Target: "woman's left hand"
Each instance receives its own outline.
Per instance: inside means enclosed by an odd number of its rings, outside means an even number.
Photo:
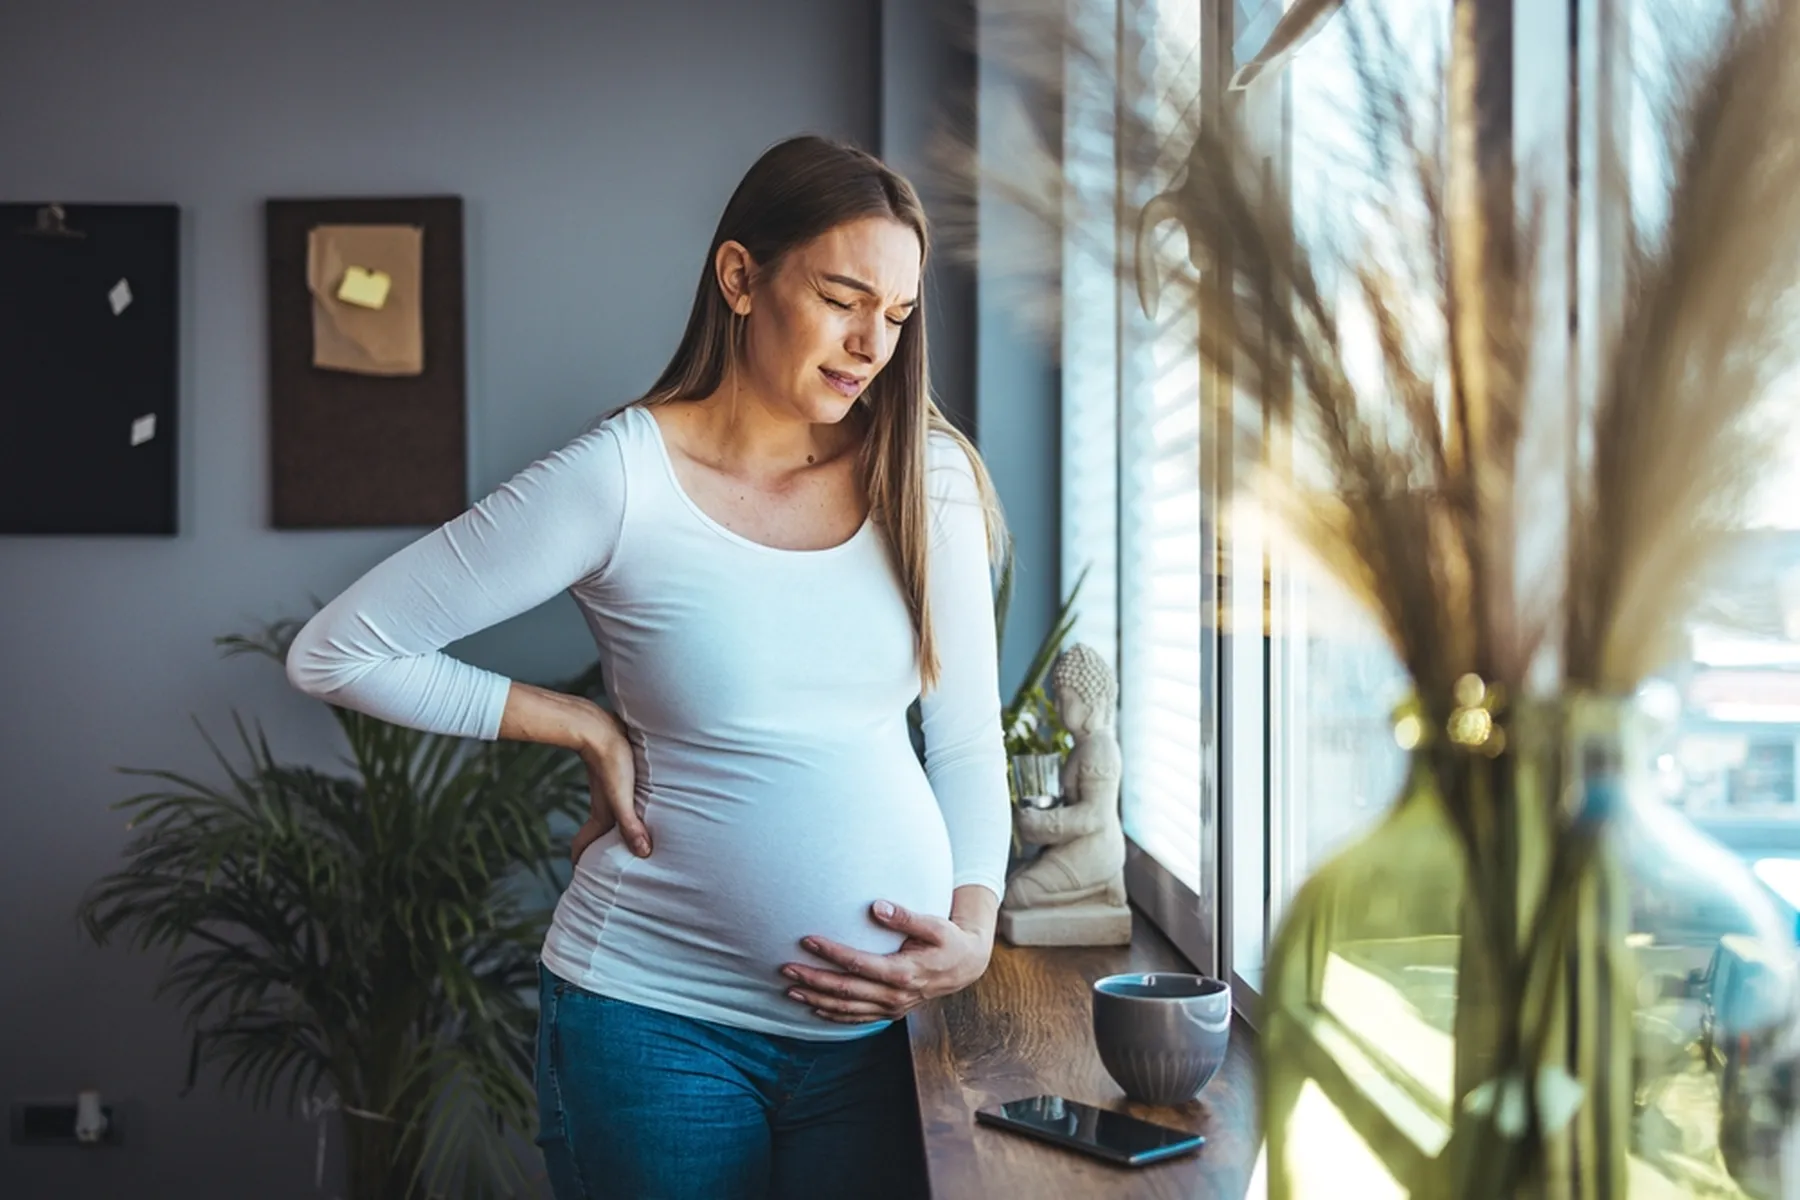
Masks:
[[[790,982],[789,998],[812,1007],[818,1016],[838,1023],[855,1024],[896,1020],[928,1000],[960,990],[977,980],[987,967],[992,948],[992,935],[982,930],[968,930],[948,919],[909,911],[882,901],[871,907],[877,923],[907,935],[900,949],[888,955],[872,954],[817,937],[803,938],[802,945],[811,952],[843,969],[833,970],[796,963],[785,964],[781,972]]]

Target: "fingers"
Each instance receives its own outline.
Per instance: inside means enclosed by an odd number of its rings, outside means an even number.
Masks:
[[[810,995],[803,989],[793,989],[788,992],[789,998],[810,1007],[816,1016],[846,1023],[862,1023],[897,1019],[905,1013],[903,1006],[891,1008],[867,1002],[846,1001],[824,996]]]
[[[635,808],[634,766],[628,744],[610,752],[597,761],[587,763],[594,819],[611,818],[618,826],[622,840],[638,857],[648,857],[652,850],[650,835]]]
[[[837,1012],[815,1007],[811,1011],[812,1015],[818,1019],[844,1025],[855,1026],[866,1025],[878,1022],[887,1022],[901,1019],[905,1014],[890,1014],[877,1012],[857,1013]]]
[[[783,974],[794,983],[787,992],[788,998],[811,1007],[819,1016],[860,1022],[897,1019],[922,1001],[922,997],[914,991],[896,988],[836,972],[820,970],[791,964],[783,969]]]
[[[947,934],[953,927],[949,921],[932,915],[916,913],[884,900],[878,900],[870,907],[874,918],[882,925],[934,945],[944,944]]]
[[[570,856],[572,864],[579,864],[580,859],[588,847],[601,838],[614,824],[610,811],[606,810],[604,818],[592,817],[581,825],[572,838]]]
[[[915,981],[911,963],[895,955],[875,955],[817,937],[807,937],[800,942],[803,948],[856,976],[895,988],[909,988]]]

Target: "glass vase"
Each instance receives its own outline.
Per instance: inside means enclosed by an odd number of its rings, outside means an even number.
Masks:
[[[1042,809],[1059,806],[1062,801],[1061,770],[1064,759],[1061,753],[1027,753],[1012,755],[1010,759],[1010,777],[1014,802],[1024,807]]]
[[[1576,697],[1493,715],[1494,737],[1456,739],[1460,709],[1413,750],[1407,787],[1385,820],[1314,873],[1293,899],[1269,951],[1261,1022],[1270,1197],[1708,1197],[1784,1198],[1800,1194],[1790,1117],[1797,993],[1795,914],[1735,858],[1662,801],[1651,786],[1648,724],[1630,701]]]

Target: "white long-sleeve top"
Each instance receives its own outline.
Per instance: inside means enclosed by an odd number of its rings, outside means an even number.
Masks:
[[[557,906],[541,955],[552,973],[607,996],[756,1031],[824,1040],[858,1037],[881,1028],[828,1023],[785,996],[782,963],[818,961],[798,944],[808,934],[887,954],[903,940],[869,917],[876,899],[947,917],[954,888],[974,883],[1002,895],[1010,827],[985,526],[971,464],[953,440],[934,434],[929,447],[930,602],[941,667],[939,684],[921,698],[926,765],[918,765],[905,716],[921,689],[910,619],[883,532],[871,520],[845,543],[815,552],[777,549],[743,538],[707,516],[681,487],[655,417],[633,404],[524,470],[464,513],[378,564],[308,621],[288,653],[288,678],[305,693],[400,724],[472,738],[496,739],[511,680],[445,654],[444,646],[570,591],[592,631],[615,709],[629,730],[636,761],[636,803],[654,842],[651,858],[635,858],[614,831],[587,848]]]

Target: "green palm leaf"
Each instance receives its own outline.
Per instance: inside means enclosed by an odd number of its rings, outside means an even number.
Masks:
[[[551,824],[579,822],[588,806],[586,773],[575,756],[545,746],[475,741],[428,734],[334,707],[347,750],[344,774],[278,762],[262,731],[234,717],[236,745],[229,755],[201,728],[219,773],[214,783],[169,770],[126,768],[151,787],[118,803],[132,830],[121,868],[92,884],[77,915],[90,939],[168,956],[156,991],[180,1004],[191,1041],[187,1089],[206,1071],[255,1105],[297,1113],[308,1102],[336,1095],[348,1148],[350,1194],[358,1200],[515,1194],[527,1178],[511,1147],[532,1129],[536,960],[562,855]],[[280,621],[255,634],[218,639],[226,654],[256,654],[281,664],[299,621]],[[601,678],[592,668],[562,689],[594,698]]]

